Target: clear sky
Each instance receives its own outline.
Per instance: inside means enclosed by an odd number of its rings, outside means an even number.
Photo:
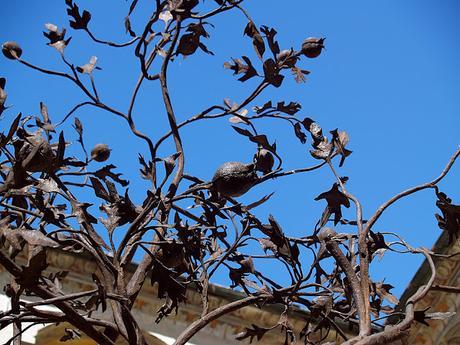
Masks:
[[[290,79],[279,89],[270,88],[252,105],[261,105],[270,99],[301,102],[303,106],[299,116],[309,116],[318,121],[326,132],[337,127],[350,133],[350,148],[354,152],[339,173],[350,177],[348,190],[362,201],[366,218],[383,202],[403,189],[432,179],[439,174],[459,143],[460,115],[460,4],[457,0],[315,1],[298,1],[252,0],[245,5],[256,24],[276,27],[281,49],[298,48],[307,36],[326,36],[326,49],[318,59],[302,61],[301,65],[312,72],[305,84],[298,85]],[[258,81],[239,83],[223,65],[225,61],[245,55],[257,60],[249,39],[241,36],[247,21],[239,12],[213,18],[206,46],[216,54],[212,56],[200,52],[186,59],[178,57],[170,67],[171,95],[179,121],[185,119],[199,111],[228,98],[238,103]],[[335,180],[328,169],[311,173],[289,177],[254,188],[240,199],[249,203],[274,190],[275,196],[256,212],[263,217],[272,212],[290,236],[309,235],[325,204],[313,198],[330,187]],[[2,20],[0,24],[0,41],[15,40],[22,46],[24,59],[43,67],[65,71],[56,51],[46,45],[42,33],[46,22],[69,28],[64,0],[15,0],[2,2]],[[2,130],[20,110],[25,114],[38,114],[40,100],[48,105],[51,118],[57,123],[76,103],[85,100],[84,95],[66,80],[40,74],[1,56],[0,75],[7,78],[8,103],[14,106],[5,112],[0,124]],[[84,64],[95,54],[102,71],[96,71],[96,79],[101,99],[114,107],[126,110],[131,92],[138,75],[138,64],[131,48],[117,49],[96,45],[81,31],[69,33],[73,38],[65,54],[76,66]],[[182,132],[187,163],[186,171],[207,179],[211,178],[217,166],[226,161],[250,161],[256,147],[232,130],[227,119],[193,125]],[[77,114],[84,124],[87,147],[103,141],[113,147],[113,161],[131,181],[130,194],[139,203],[145,195],[145,183],[138,179],[137,152],[147,155],[147,147],[131,135],[122,121],[106,113],[86,107]],[[429,191],[409,198],[392,207],[375,227],[375,231],[397,231],[413,245],[430,247],[440,234],[434,215],[436,211],[434,194]],[[80,1],[76,4],[92,12],[91,29],[99,38],[121,42],[130,38],[124,33],[123,21],[131,1]],[[156,138],[166,131],[166,119],[157,82],[145,84],[133,115],[140,130]],[[309,145],[301,145],[292,133],[292,128],[279,122],[267,121],[259,126],[278,147],[285,160],[285,169],[309,166],[316,163],[308,153]],[[373,264],[374,279],[384,279],[397,287],[395,294],[400,294],[421,262],[419,258],[387,254],[382,261]],[[440,186],[456,203],[460,202],[459,178],[460,170],[458,165]],[[137,20],[146,19],[154,1],[141,1],[141,10],[133,17],[133,29],[141,28]],[[66,130],[66,139],[77,140],[69,121]],[[163,155],[173,154],[173,146],[165,145]],[[344,217],[353,219],[353,210],[347,210]]]

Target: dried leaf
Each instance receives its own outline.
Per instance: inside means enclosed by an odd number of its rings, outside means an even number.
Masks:
[[[295,123],[294,128],[295,134],[302,144],[305,144],[306,142],[306,137],[305,133],[302,132],[301,127],[299,122]]]
[[[335,215],[334,218],[334,225],[336,225],[340,220],[342,216],[341,205],[345,206],[346,208],[350,208],[350,202],[348,198],[339,190],[339,185],[335,182],[332,187],[329,191],[322,193],[315,198],[316,201],[324,199],[327,201],[327,207],[330,213]]]
[[[391,284],[386,284],[382,282],[376,282],[375,285],[375,291],[376,293],[382,300],[385,299],[389,302],[395,305],[399,305],[399,300],[393,295],[389,292],[389,291],[394,288]]]
[[[78,135],[78,140],[77,140],[82,148],[86,156],[87,157],[87,153],[83,140],[83,126],[80,120],[76,117],[74,119],[74,127]],[[87,159],[89,158],[85,158]]]
[[[303,70],[295,66],[291,68],[291,71],[297,83],[304,83],[306,80],[305,75],[308,75],[310,72],[306,70]]]
[[[244,207],[246,210],[250,210],[254,208],[259,206],[267,201],[273,196],[274,192],[271,193],[252,203],[251,203]]]
[[[176,159],[182,154],[177,152],[165,158],[159,159],[160,160],[164,162],[166,178],[173,172],[175,165],[175,163]]]
[[[209,54],[214,55],[201,41],[200,43],[200,38],[203,37],[208,38],[209,36],[204,27],[202,23],[197,24],[193,23],[188,25],[187,32],[190,33],[185,34],[180,38],[176,52],[176,54],[181,54],[187,56],[193,54],[199,48],[203,50],[204,52]]]
[[[246,56],[242,56],[242,60],[243,59],[245,63],[239,59],[233,59],[232,57],[233,64],[228,62],[224,63],[224,68],[233,70],[235,75],[239,74],[243,74],[243,76],[238,79],[239,81],[244,82],[249,79],[257,75],[258,75],[257,72],[253,66],[251,60]]]
[[[74,127],[77,132],[79,135],[79,140],[83,139],[82,138],[83,132],[83,126],[80,120],[76,117],[74,119]]]
[[[453,204],[451,199],[443,192],[437,192],[436,194],[438,198],[436,202],[436,206],[441,210],[442,215],[435,214],[440,229],[447,232],[449,236],[449,244],[453,244],[458,237],[460,230],[460,205]]]
[[[457,312],[441,312],[427,313],[427,311],[431,308],[429,307],[428,307],[423,310],[419,310],[414,312],[414,320],[423,324],[428,327],[430,326],[426,320],[431,320],[429,319],[438,320],[444,320],[457,314],[455,313]]]
[[[232,128],[240,134],[247,137],[251,138],[253,137],[252,133],[248,130],[240,128],[236,126],[232,126]]]
[[[276,144],[270,145],[266,136],[267,135],[257,135],[255,136],[250,137],[250,141],[251,141],[258,144],[263,148],[271,152],[275,153],[276,151]]]
[[[434,312],[432,313],[428,313],[425,315],[427,319],[438,320],[444,320],[453,316],[456,315],[456,312]]]
[[[252,323],[252,328],[246,328],[243,332],[239,333],[235,336],[235,339],[241,341],[247,339],[245,338],[249,338],[249,344],[250,342],[251,344],[255,337],[259,342],[262,339],[266,332],[270,330],[270,328],[266,328],[258,327],[257,325],[253,324]]]
[[[70,42],[71,40],[71,36],[69,39],[65,40],[61,40],[54,43],[50,44],[49,45],[56,49],[56,50],[62,54],[64,54],[64,51],[67,46]]]
[[[37,230],[29,230],[17,229],[12,231],[16,232],[18,236],[19,236],[30,245],[37,246],[46,247],[50,247],[54,248],[59,247],[59,244],[39,231]]]
[[[111,197],[110,196],[103,185],[100,181],[100,180],[94,177],[90,177],[90,180],[94,190],[96,196],[109,202],[111,201]]]
[[[85,74],[93,74],[91,73],[95,70],[93,69],[101,70],[101,68],[96,66],[97,61],[97,57],[96,56],[92,56],[89,61],[89,62],[82,66],[77,67],[77,71],[80,73]]]
[[[42,102],[40,102],[40,111],[43,118],[43,122],[46,123],[51,123],[48,112],[47,106]]]
[[[65,37],[66,30],[65,28],[60,31],[56,25],[50,23],[46,23],[45,26],[49,32],[43,32],[44,36],[49,39],[49,41],[48,45],[52,45],[58,42],[63,41],[64,41]]]
[[[101,179],[105,179],[109,177],[124,187],[126,187],[129,183],[130,182],[119,177],[123,174],[119,173],[115,173],[110,170],[112,170],[116,168],[116,166],[112,164],[105,166],[94,173],[95,176]]]
[[[59,135],[58,147],[56,153],[56,158],[54,163],[57,164],[57,168],[60,166],[64,159],[66,145],[63,131],[61,131]]]
[[[6,136],[2,141],[1,143],[1,147],[2,147],[8,143],[12,138],[14,134],[18,128],[20,120],[22,116],[22,113],[19,113],[14,120],[11,125],[7,135]]]
[[[317,148],[319,144],[325,141],[327,142],[324,137],[322,133],[322,130],[318,123],[317,123],[313,120],[310,118],[305,118],[302,122],[303,125],[306,130],[310,132],[311,136],[312,136],[313,142],[312,147]]]
[[[91,18],[91,14],[87,11],[85,9],[81,15],[80,15],[78,6],[71,0],[66,0],[66,5],[68,6],[67,13],[69,16],[73,18],[74,19],[69,21],[70,25],[73,29],[78,30],[82,29],[83,30],[87,29],[88,25],[89,22]]]
[[[131,23],[129,15],[127,16],[126,16],[124,21],[125,29],[126,33],[127,33],[132,37],[136,37],[136,33],[132,30]]]
[[[269,45],[269,47],[274,56],[281,52],[280,51],[279,45],[277,41],[275,40],[275,36],[277,33],[275,29],[267,27],[268,26],[262,26],[261,29],[262,33],[265,34]]]
[[[265,81],[271,84],[276,87],[277,87],[281,86],[284,76],[279,74],[279,70],[274,60],[270,58],[270,59],[264,61],[263,67],[264,71]]]
[[[340,168],[343,164],[346,158],[347,157],[353,152],[345,148],[349,141],[349,137],[347,133],[344,131],[339,131],[336,129],[332,131],[329,132],[332,134],[332,141],[337,150],[337,151],[341,156],[341,160],[339,164]]]
[[[265,45],[264,43],[261,35],[254,23],[255,22],[249,21],[244,30],[244,34],[247,35],[252,38],[254,48],[258,56],[261,60],[263,59],[263,55],[265,51]]]
[[[6,109],[5,104],[7,97],[7,92],[4,90],[6,82],[6,79],[2,77],[1,79],[0,77],[0,115],[2,114],[5,109]],[[0,143],[1,145],[1,141]]]
[[[288,104],[286,105],[284,101],[277,103],[276,110],[280,111],[289,115],[293,115],[297,113],[301,108],[301,104],[296,102],[292,102],[292,101]]]
[[[147,163],[144,158],[140,153],[138,157],[139,161],[139,162],[142,166],[141,170],[140,168],[141,177],[144,179],[153,181],[154,177],[153,168],[153,163],[150,161]]]

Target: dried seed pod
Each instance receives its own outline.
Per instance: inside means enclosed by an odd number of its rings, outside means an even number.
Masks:
[[[318,239],[321,241],[325,241],[328,240],[337,235],[337,232],[333,229],[329,227],[323,227],[319,233],[318,235]]]
[[[254,185],[258,178],[254,169],[254,164],[246,164],[238,162],[226,162],[217,169],[212,180],[212,189],[216,191],[219,195],[227,197],[237,197],[242,195],[245,193]]]
[[[16,42],[12,41],[7,41],[2,44],[2,52],[5,57],[12,60],[15,60],[21,57],[22,53],[22,50],[20,46]]]
[[[91,159],[96,161],[99,162],[103,162],[109,159],[111,151],[111,149],[105,144],[96,144],[91,151]]]
[[[254,155],[255,167],[256,165],[256,170],[261,172],[264,174],[271,172],[274,164],[274,158],[271,152],[265,149],[261,149]]]
[[[324,47],[323,42],[324,44],[324,38],[318,38],[310,37],[306,39],[305,39],[302,45],[302,52],[305,56],[310,58],[314,58],[318,57],[321,53],[321,52]]]

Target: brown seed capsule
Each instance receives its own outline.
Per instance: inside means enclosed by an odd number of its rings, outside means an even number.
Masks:
[[[264,149],[260,149],[254,156],[254,160],[256,165],[256,170],[261,172],[264,174],[271,172],[274,164],[274,158],[272,154],[269,150]]]
[[[258,178],[254,170],[254,164],[245,164],[238,162],[226,162],[218,168],[212,180],[213,185],[212,187],[219,195],[229,197],[237,197],[242,195],[248,191],[254,185]]]
[[[321,241],[324,241],[330,239],[338,234],[336,232],[334,229],[327,227],[323,227],[318,235],[318,239]]]
[[[7,41],[2,44],[2,52],[5,57],[9,59],[15,60],[21,57],[22,53],[22,50],[20,46],[16,42],[12,41]]]
[[[302,53],[306,56],[310,58],[314,58],[318,57],[321,53],[321,52],[324,47],[323,42],[324,44],[324,38],[319,38],[309,37],[303,42],[302,47]]]
[[[91,151],[91,159],[96,161],[99,162],[103,162],[110,158],[111,149],[105,144],[96,144]]]

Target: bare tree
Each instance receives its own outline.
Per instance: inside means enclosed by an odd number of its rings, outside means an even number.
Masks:
[[[0,314],[0,325],[14,325],[14,336],[9,343],[20,344],[23,323],[50,323],[68,322],[100,344],[113,344],[120,337],[132,344],[147,344],[131,310],[147,278],[158,287],[158,297],[166,301],[155,318],[158,322],[186,302],[185,291],[192,286],[202,295],[202,317],[190,324],[176,340],[175,345],[183,345],[210,322],[226,314],[250,305],[281,304],[284,308],[278,323],[271,328],[252,327],[237,335],[238,340],[261,338],[272,329],[281,328],[286,336],[285,344],[295,343],[296,336],[289,322],[289,312],[293,307],[307,309],[311,316],[300,336],[304,344],[312,344],[311,336],[322,329],[334,329],[345,344],[385,344],[402,337],[414,322],[450,316],[442,313],[430,314],[416,309],[417,304],[433,286],[436,270],[432,258],[440,255],[424,248],[414,248],[398,234],[374,232],[373,228],[386,209],[405,197],[422,190],[432,189],[442,214],[436,216],[440,227],[449,233],[450,240],[455,241],[460,225],[460,209],[436,186],[448,173],[460,153],[458,148],[437,178],[404,191],[385,202],[367,219],[363,218],[361,203],[346,187],[347,177],[340,176],[339,169],[349,155],[347,132],[335,129],[325,134],[313,119],[295,117],[302,105],[295,102],[268,102],[258,106],[256,100],[266,89],[282,87],[286,73],[292,73],[297,82],[302,83],[309,72],[300,66],[301,60],[318,57],[322,53],[324,38],[307,38],[299,49],[281,50],[273,28],[257,26],[243,7],[243,0],[214,0],[202,7],[198,0],[157,0],[149,19],[140,32],[133,32],[130,20],[139,0],[132,0],[125,22],[126,32],[131,37],[127,42],[117,43],[98,38],[91,30],[91,14],[70,0],[65,0],[71,29],[86,33],[92,41],[118,49],[132,49],[139,64],[139,78],[130,97],[128,109],[118,110],[100,98],[96,85],[97,57],[82,66],[75,66],[64,54],[70,42],[65,30],[49,23],[44,36],[62,57],[64,71],[51,70],[24,59],[19,45],[11,41],[3,43],[2,52],[5,57],[41,73],[66,79],[80,90],[87,100],[77,104],[58,122],[52,122],[45,104],[40,103],[41,117],[17,115],[11,125],[1,135],[1,214],[0,227],[3,249],[0,253],[0,264],[12,275],[12,282],[4,288],[11,301],[11,309]],[[242,82],[258,78],[259,84],[237,103],[215,104],[181,122],[177,120],[168,85],[168,72],[178,57],[211,52],[205,44],[209,21],[230,11],[239,11],[248,21],[243,33],[253,42],[256,56],[236,58],[224,64]],[[325,200],[325,208],[308,237],[288,238],[274,216],[262,220],[252,211],[269,199],[271,194],[249,204],[241,204],[237,198],[259,183],[328,168],[335,177],[330,190],[321,193],[315,200]],[[110,148],[104,144],[95,145],[89,153],[85,145],[83,124],[75,115],[84,107],[99,108],[127,122],[130,132],[147,146],[149,157],[139,156],[141,176],[151,184],[141,205],[134,204],[125,189],[128,184],[112,163],[97,169],[97,163],[110,160]],[[196,122],[227,117],[238,134],[256,145],[253,162],[228,162],[217,168],[212,181],[185,172],[185,162],[192,159],[183,146],[182,129]],[[374,258],[386,251],[424,255],[431,268],[431,279],[397,311],[398,299],[390,293],[391,284],[373,281],[368,270]],[[87,253],[97,265],[93,290],[63,294],[59,282],[66,274],[45,275],[47,248]],[[257,123],[269,118],[288,124],[302,144],[309,142],[316,164],[291,170],[286,169],[272,139],[257,130]],[[136,126],[134,106],[143,85],[148,82],[158,83],[161,88],[165,118],[170,128],[162,137],[152,139]],[[242,298],[211,311],[208,304],[208,287],[218,269],[227,270],[233,287],[243,290]],[[254,265],[254,257],[280,262],[290,280],[289,284],[283,285]],[[69,143],[59,127],[73,119],[81,154],[78,159],[67,154]],[[0,78],[0,112],[7,110],[6,79]],[[336,320],[357,325],[359,332],[353,337],[348,336]],[[166,157],[158,157],[159,148],[168,141],[174,142],[175,151]],[[144,253],[132,276],[128,271],[136,252]],[[355,219],[349,220],[342,218],[342,207],[355,208]],[[265,254],[249,253],[246,245],[251,242],[260,245]],[[88,201],[94,194],[101,202],[100,211],[90,209]],[[23,250],[27,258],[26,266],[17,264],[17,257]],[[109,313],[111,318],[99,318],[92,312],[98,309]],[[59,312],[39,309],[40,305],[54,305]],[[387,328],[380,325],[391,315],[395,319]],[[23,295],[34,296],[38,302],[23,301]],[[78,332],[70,332],[62,340],[78,336]],[[121,227],[120,240],[114,235]],[[108,244],[102,237],[104,231],[108,236]],[[459,290],[453,287],[443,287],[450,291]],[[87,200],[75,195],[88,195]]]

